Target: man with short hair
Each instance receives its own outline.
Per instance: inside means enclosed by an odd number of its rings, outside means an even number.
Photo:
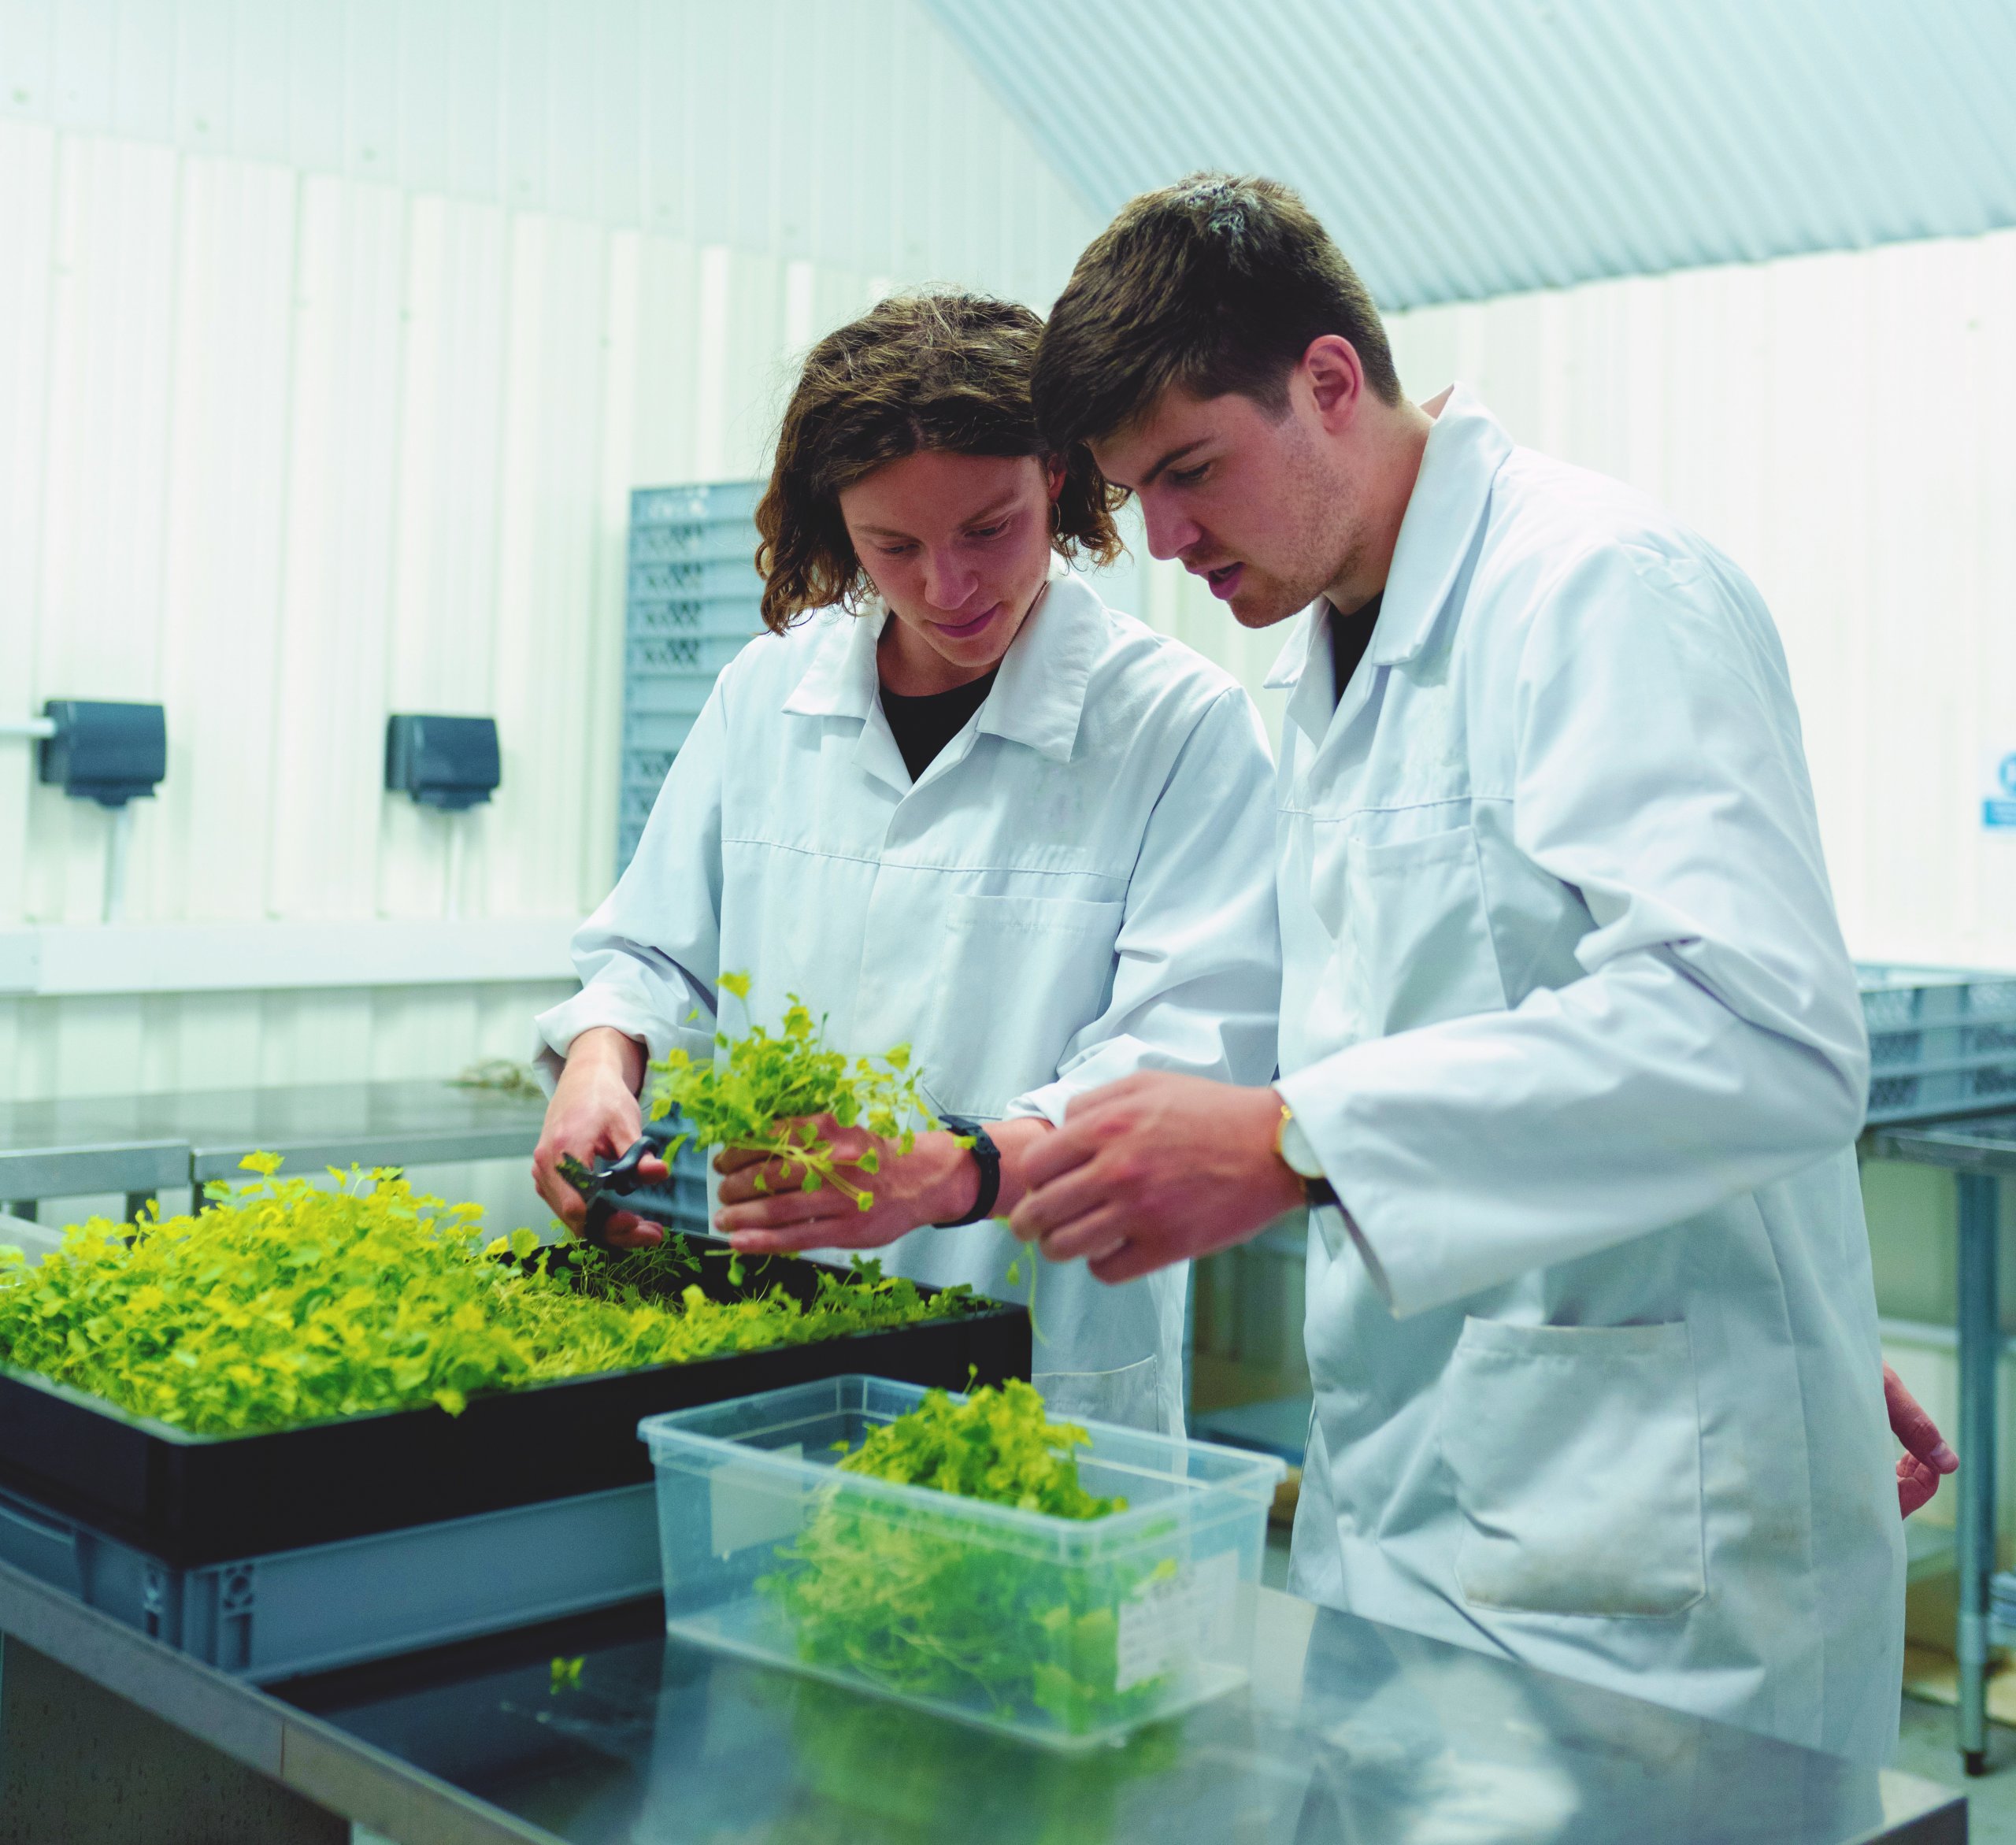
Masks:
[[[1269,684],[1292,687],[1278,768],[1277,874],[1286,965],[1278,1083],[1256,1090],[1146,1073],[1081,1099],[1032,1162],[1016,1231],[1115,1281],[1232,1244],[1298,1205],[1311,1211],[1306,1343],[1316,1399],[1294,1541],[1293,1585],[1311,1598],[1845,1755],[1881,1759],[1897,1726],[1904,1559],[1880,1380],[1881,1355],[1855,1159],[1868,1063],[1856,984],[1833,912],[1787,670],[1768,611],[1740,570],[1652,502],[1616,483],[1521,449],[1460,385],[1418,406],[1403,395],[1375,308],[1341,255],[1295,195],[1273,183],[1206,176],[1136,200],[1085,253],[1051,319],[1036,370],[1038,415],[1058,449],[1081,443],[1140,503],[1151,550],[1203,576],[1243,626],[1297,621]]]

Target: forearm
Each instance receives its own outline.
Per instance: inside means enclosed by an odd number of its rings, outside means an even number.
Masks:
[[[615,1074],[633,1095],[641,1093],[648,1053],[643,1043],[613,1027],[598,1026],[584,1031],[569,1044],[565,1068],[584,1080],[592,1075]]]

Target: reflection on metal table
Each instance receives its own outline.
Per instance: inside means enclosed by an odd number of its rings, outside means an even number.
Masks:
[[[1876,1128],[1866,1139],[1869,1156],[1947,1169],[1955,1174],[1958,1206],[1958,1273],[1956,1314],[1960,1399],[1956,1530],[1959,1609],[1955,1648],[1959,1671],[1958,1743],[1970,1775],[1984,1772],[1986,1745],[1985,1677],[1990,1646],[2016,1641],[2016,1627],[1998,1626],[1993,1617],[1991,1580],[1996,1559],[1996,1371],[2003,1338],[1999,1322],[1998,1228],[2002,1178],[2016,1176],[2016,1113],[2005,1113],[1918,1125]]]
[[[757,1840],[866,1845],[1103,1845],[1224,1838],[1260,1845],[1347,1845],[1356,1840],[1749,1840],[1811,1845],[1886,1839],[1936,1845],[1966,1838],[1965,1803],[1933,1784],[1808,1751],[1326,1610],[1267,1590],[1244,1591],[1236,1643],[1251,1665],[1251,1687],[1089,1757],[1061,1756],[666,1639],[654,1602],[262,1691],[171,1651],[16,1572],[0,1566],[9,1791],[24,1817],[51,1818],[83,1782],[149,1812],[237,1778],[236,1810],[260,1810],[259,1831],[205,1832],[225,1845],[334,1845],[351,1818],[404,1844],[751,1845]],[[82,1721],[109,1694],[150,1711],[178,1746],[138,1761],[108,1759],[149,1721]],[[583,1660],[578,1676],[551,1670],[554,1658]]]
[[[31,1205],[39,1199],[105,1191],[126,1192],[129,1213],[161,1187],[239,1176],[239,1161],[254,1150],[280,1153],[291,1172],[313,1172],[327,1165],[405,1166],[531,1154],[545,1110],[543,1098],[438,1080],[410,1080],[0,1104],[0,1201]]]

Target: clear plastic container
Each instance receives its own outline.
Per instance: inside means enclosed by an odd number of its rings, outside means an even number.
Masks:
[[[668,1631],[683,1639],[881,1694],[951,1717],[1064,1748],[1093,1746],[1241,1684],[1246,1673],[1228,1659],[1236,1585],[1259,1580],[1267,1513],[1284,1464],[1270,1456],[1093,1423],[1078,1456],[1080,1480],[1092,1495],[1125,1496],[1126,1510],[1080,1521],[839,1472],[835,1463],[875,1428],[918,1405],[925,1388],[863,1376],[846,1376],[646,1419],[639,1426],[655,1465]]]

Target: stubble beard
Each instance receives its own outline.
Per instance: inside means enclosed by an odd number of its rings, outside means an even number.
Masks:
[[[1362,521],[1340,482],[1327,480],[1324,469],[1313,465],[1296,470],[1297,484],[1283,550],[1295,559],[1292,572],[1248,571],[1258,579],[1251,593],[1243,594],[1231,606],[1234,618],[1244,628],[1258,629],[1276,625],[1312,605],[1334,584],[1356,575],[1368,550]]]

